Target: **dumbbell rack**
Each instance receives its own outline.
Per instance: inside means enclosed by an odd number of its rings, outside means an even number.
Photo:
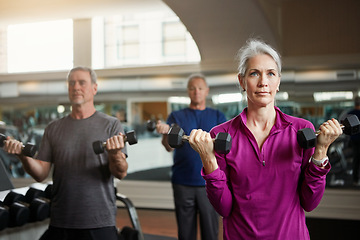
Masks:
[[[39,239],[40,237],[45,231],[48,227],[49,223],[49,218],[39,222],[34,222],[26,223],[25,225],[17,227],[6,228],[1,231],[0,232],[0,240],[23,239]],[[2,202],[10,191],[13,191],[17,193],[25,195],[29,188],[30,187],[21,187],[23,188],[18,188],[10,190],[0,191],[0,199]],[[41,190],[45,190],[48,184],[40,184],[34,183],[36,184],[30,185]]]
[[[11,227],[4,229],[0,231],[0,240],[10,240],[15,239],[13,240],[24,239],[39,239],[41,235],[45,232],[48,227],[49,223],[49,218],[39,222],[34,222],[26,223],[25,225],[17,227]],[[122,204],[123,204],[127,210],[132,224],[133,229],[137,230],[138,234],[138,240],[144,240],[144,238],[136,210],[131,200],[124,195],[116,192],[116,200],[122,203],[116,206],[120,209]],[[33,187],[44,191],[51,182],[47,183],[48,184],[35,183],[28,187],[18,188],[10,190],[0,191],[0,201],[3,201],[9,192],[13,191],[20,194],[25,195],[29,188]]]

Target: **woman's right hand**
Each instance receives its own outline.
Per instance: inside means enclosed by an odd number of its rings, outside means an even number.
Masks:
[[[194,129],[190,134],[189,139],[189,143],[194,150],[199,153],[200,157],[202,161],[205,173],[206,174],[208,174],[212,172],[218,168],[218,167],[214,151],[214,142],[209,133],[200,129]]]

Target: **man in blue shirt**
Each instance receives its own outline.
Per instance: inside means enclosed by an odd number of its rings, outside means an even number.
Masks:
[[[175,206],[178,229],[178,240],[195,240],[197,233],[197,213],[199,213],[201,234],[202,239],[207,240],[218,240],[218,222],[219,216],[210,204],[205,191],[205,181],[201,175],[202,163],[198,153],[193,150],[188,143],[184,143],[181,148],[174,149],[170,147],[167,141],[167,134],[172,124],[177,124],[183,129],[185,134],[188,136],[193,129],[201,129],[208,132],[213,127],[226,121],[224,114],[217,110],[206,107],[206,98],[209,92],[209,88],[203,75],[199,74],[192,74],[189,78],[187,87],[188,95],[191,101],[189,107],[184,109],[172,112],[167,119],[167,124],[159,122],[157,124],[157,132],[163,134],[162,143],[168,152],[174,151],[174,163],[172,167],[172,182]]]

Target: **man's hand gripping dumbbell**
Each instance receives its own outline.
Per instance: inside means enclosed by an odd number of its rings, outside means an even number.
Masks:
[[[34,144],[28,143],[24,145],[23,143],[17,140],[13,139],[12,139],[8,136],[7,138],[4,134],[0,134],[0,147],[3,147],[5,151],[6,151],[11,154],[22,155],[30,157],[33,157],[35,154],[37,150],[36,146]]]
[[[111,152],[119,150],[123,148],[124,148],[125,141],[126,142],[127,142],[131,145],[138,143],[135,131],[130,131],[125,134],[125,135],[121,133],[108,139],[104,142],[105,141],[97,141],[93,142],[93,149],[96,154],[98,154],[102,153],[106,150],[111,153]]]

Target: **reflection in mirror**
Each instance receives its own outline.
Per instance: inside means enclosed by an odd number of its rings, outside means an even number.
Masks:
[[[129,168],[128,175],[124,180],[167,181],[171,180],[172,153],[167,152],[161,144],[162,136],[153,131],[147,131],[147,120],[154,120],[166,121],[168,114],[172,111],[184,108],[189,104],[166,101],[130,101],[96,103],[97,110],[118,118],[123,124],[125,131],[135,130],[140,144],[128,146],[128,156]],[[39,104],[38,106],[25,107],[11,107],[3,108],[1,112],[0,133],[13,137],[25,143],[30,142],[39,147],[43,132],[47,124],[70,113],[70,105],[64,104],[45,106]],[[360,189],[359,184],[353,184],[353,149],[351,145],[350,136],[343,134],[330,146],[328,154],[332,168],[327,177],[327,188],[343,188]],[[344,119],[346,115],[354,106],[352,102],[336,102],[308,105],[285,100],[277,101],[277,105],[284,113],[304,118],[312,122],[316,129],[327,119],[335,118],[340,120]],[[17,157],[6,153],[0,148],[0,158],[8,174],[13,178],[30,178],[23,169],[21,163]],[[223,112],[227,119],[231,119],[241,112],[247,103],[239,101],[215,104],[210,99],[208,105]]]

